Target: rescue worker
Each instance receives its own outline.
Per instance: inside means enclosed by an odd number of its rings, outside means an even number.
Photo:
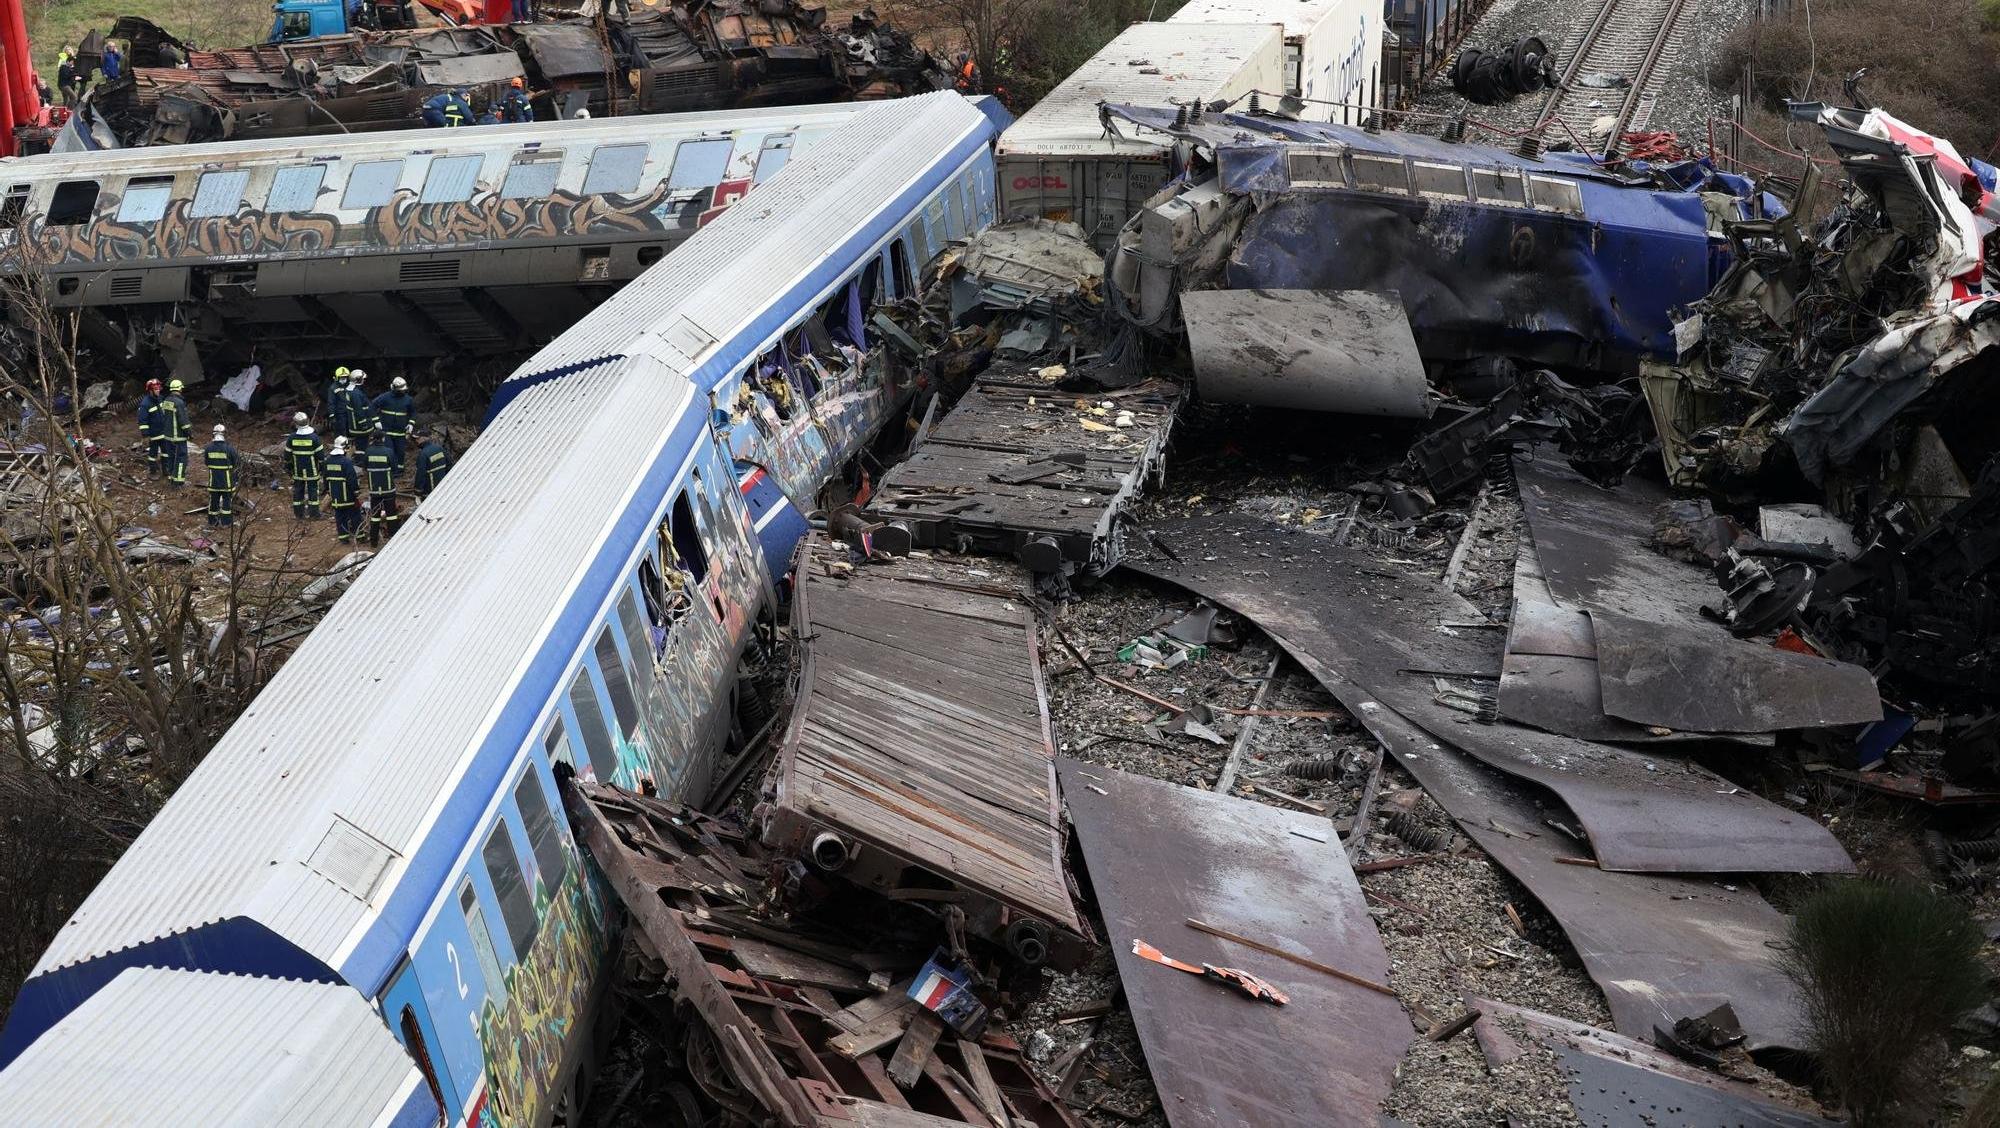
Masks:
[[[123,56],[115,42],[107,42],[101,59],[100,68],[102,75],[107,82],[115,81],[120,77],[123,70]]]
[[[382,539],[393,535],[399,517],[390,449],[384,430],[378,425],[372,433],[370,442],[365,451],[365,461],[370,507],[370,523],[368,538],[371,547],[379,545]]]
[[[426,440],[416,454],[414,486],[418,498],[424,498],[435,489],[452,465],[452,460],[444,448],[440,431],[434,428],[423,432]]]
[[[366,371],[356,369],[351,371],[346,392],[346,424],[344,431],[350,441],[350,445],[358,449],[365,443],[376,426],[371,402],[365,391]]]
[[[191,422],[187,405],[183,396],[184,382],[174,378],[168,385],[168,395],[157,407],[163,434],[160,443],[162,469],[174,489],[184,488],[186,482],[187,445],[191,437]]]
[[[160,478],[163,472],[161,441],[162,435],[160,408],[163,399],[161,382],[157,379],[146,380],[144,395],[138,400],[137,417],[142,439],[146,445],[146,461],[150,478]]]
[[[351,428],[352,415],[348,397],[350,370],[343,366],[336,369],[331,383],[326,394],[325,406],[329,432],[337,437],[347,434]]]
[[[452,95],[449,91],[438,93],[425,101],[420,108],[420,118],[427,127],[441,128],[453,123],[447,123],[446,111],[451,105]]]
[[[479,115],[476,124],[481,125],[495,125],[504,123],[501,107],[498,102],[489,103],[487,110]]]
[[[523,79],[517,76],[510,80],[510,86],[500,101],[502,121],[509,123],[524,123],[536,121],[533,107],[525,92]]]
[[[407,391],[407,381],[399,376],[392,379],[390,390],[375,398],[371,404],[374,422],[385,432],[391,453],[393,473],[399,477],[404,470],[408,439],[412,428],[413,400]]]
[[[237,489],[237,477],[240,461],[237,451],[227,439],[225,424],[216,424],[213,429],[211,443],[204,449],[204,460],[208,476],[208,522],[211,527],[230,527],[233,523],[233,499]]]
[[[359,481],[356,466],[348,454],[348,439],[344,436],[336,436],[325,466],[325,480],[328,497],[335,517],[337,540],[342,543],[352,543],[359,539],[361,522]]]
[[[70,52],[66,49],[59,53],[57,70],[58,86],[64,106],[74,108],[80,95],[79,69]]]
[[[293,417],[295,429],[286,439],[285,452],[287,469],[292,483],[292,505],[296,519],[312,520],[320,518],[320,492],[324,454],[323,445],[304,412],[296,412]]]

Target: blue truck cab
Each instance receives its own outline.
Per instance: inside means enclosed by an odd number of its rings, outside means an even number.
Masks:
[[[268,38],[270,42],[285,42],[321,36],[343,34],[360,27],[387,29],[416,27],[416,21],[408,0],[277,0],[272,5],[275,20]]]

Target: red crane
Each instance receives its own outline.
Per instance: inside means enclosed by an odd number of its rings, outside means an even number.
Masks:
[[[19,128],[49,125],[47,110],[41,103],[35,79],[22,0],[0,0],[0,157],[16,155],[18,151],[16,132]]]

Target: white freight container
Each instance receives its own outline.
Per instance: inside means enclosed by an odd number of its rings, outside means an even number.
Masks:
[[[1378,0],[1191,0],[1167,21],[1174,24],[1280,23],[1284,29],[1283,92],[1308,100],[1300,116],[1306,120],[1361,124],[1367,113],[1361,108],[1378,104],[1385,6]]]
[[[1197,101],[1233,100],[1256,90],[1276,93],[1282,89],[1283,36],[1276,21],[1244,24],[1198,24],[1140,23],[1129,27],[1006,130],[996,149],[1001,212],[1006,219],[1039,216],[1077,222],[1101,245],[1107,245],[1131,213],[1166,183],[1168,142],[1158,134],[1138,138],[1127,124],[1122,139],[1109,135],[1100,119],[1100,102],[1159,106]]]

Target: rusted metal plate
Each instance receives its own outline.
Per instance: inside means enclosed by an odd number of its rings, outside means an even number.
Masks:
[[[1080,394],[1060,391],[1050,384],[991,376],[979,379],[909,457],[884,473],[868,509],[869,519],[903,526],[920,547],[951,547],[963,539],[985,551],[1013,556],[1038,572],[1099,574],[1116,565],[1123,545],[1116,515],[1139,495],[1148,476],[1159,469],[1183,391],[1174,385],[1154,380],[1114,391]],[[1126,426],[1119,426],[1120,412],[1131,412]]]
[[[1579,1120],[1586,1126],[1646,1125],[1728,1125],[1740,1128],[1811,1128],[1828,1123],[1819,1113],[1775,1102],[1752,1085],[1692,1066],[1639,1040],[1528,1009],[1486,999],[1473,998],[1466,1001],[1489,1020],[1502,1016],[1519,1021],[1531,1036],[1553,1050],[1569,1078],[1568,1095]]]
[[[1736,639],[1718,627],[1688,628],[1666,623],[1645,622],[1594,609],[1590,615],[1596,638],[1604,709],[1611,715],[1638,723],[1688,731],[1755,732],[1870,723],[1882,719],[1881,701],[1873,678],[1864,667]]]
[[[1148,527],[1182,558],[1127,562],[1127,567],[1181,585],[1243,615],[1366,691],[1434,735],[1492,766],[1555,791],[1583,823],[1602,867],[1615,870],[1654,872],[1853,872],[1853,863],[1827,829],[1803,814],[1769,802],[1688,761],[1586,741],[1503,722],[1488,724],[1438,703],[1431,679],[1409,670],[1500,671],[1503,642],[1498,631],[1449,627],[1474,615],[1430,582],[1324,538],[1244,517],[1218,516],[1156,523]]]
[[[1197,388],[1205,401],[1305,410],[1417,419],[1430,417],[1434,402],[1406,311],[1395,292],[1288,290],[1192,290],[1181,294],[1181,311],[1188,333]]]
[[[770,778],[771,800],[762,807],[761,840],[877,893],[892,894],[907,887],[935,891],[941,881],[963,892],[968,928],[999,942],[1017,920],[1027,917],[1079,938],[1085,930],[1071,900],[1063,858],[1065,845],[1033,613],[1023,596],[1026,574],[1001,563],[982,561],[980,570],[998,578],[971,577],[963,566],[916,558],[852,566],[846,548],[816,535],[801,549],[793,618],[803,654],[797,702]]]
[[[1343,849],[1327,835],[1325,820],[1065,759],[1059,761],[1063,789],[1163,1111],[1174,1128],[1373,1125],[1413,1030],[1397,1000],[1274,955],[1189,927],[1190,918],[1375,982],[1386,983],[1390,965]],[[1278,986],[1291,1001],[1276,1007],[1131,954],[1134,939],[1143,939],[1178,959],[1240,969]]]

